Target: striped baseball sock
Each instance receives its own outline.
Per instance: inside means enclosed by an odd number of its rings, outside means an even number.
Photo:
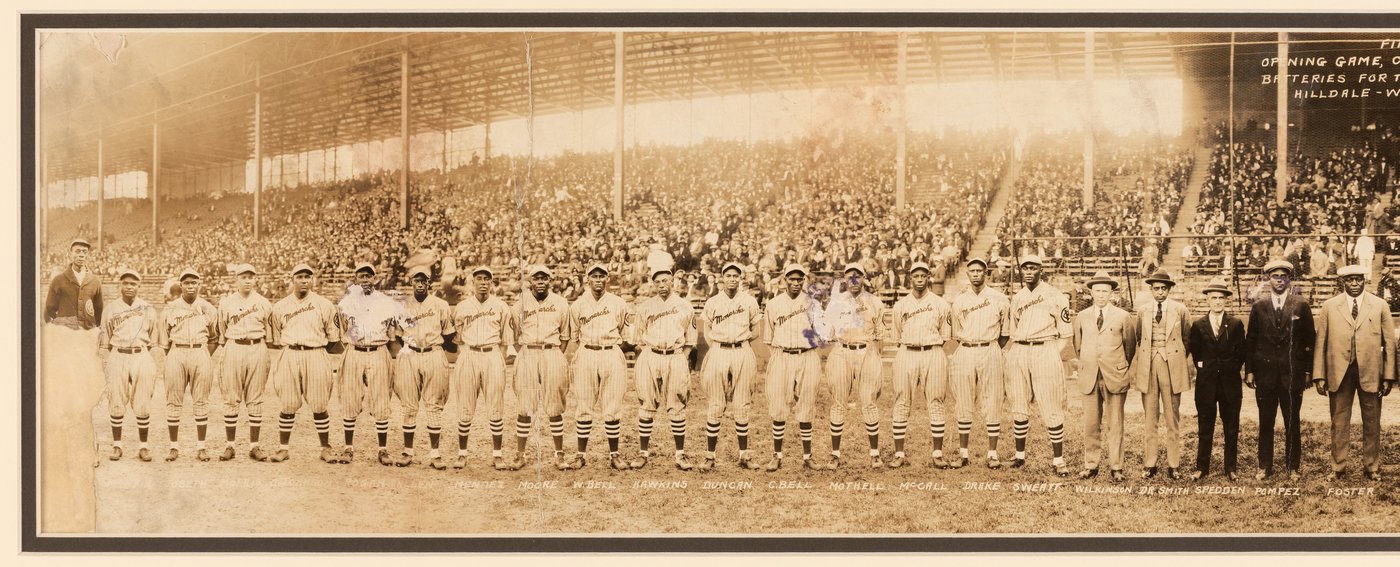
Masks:
[[[1000,429],[1000,422],[996,422],[994,423],[986,423],[986,429],[988,438],[989,456],[993,458],[997,456],[996,450],[998,445]]]
[[[357,424],[357,417],[344,417],[342,421],[343,434],[345,447],[352,447],[354,444],[353,440]]]
[[[109,416],[110,425],[114,442],[114,446],[120,447],[122,436],[122,430],[124,418],[123,416]]]
[[[329,447],[330,418],[328,412],[322,412],[318,413],[313,413],[313,420],[321,447]]]
[[[892,425],[892,435],[896,457],[897,456],[903,457],[903,450],[907,428],[907,422],[903,421],[895,421]]]
[[[145,416],[137,416],[136,421],[137,422],[138,436],[139,441],[143,444],[147,442],[149,433],[150,417],[149,415]]]
[[[167,417],[167,422],[168,436],[172,447],[178,447],[180,417],[177,415]]]
[[[592,429],[592,420],[586,421],[576,421],[576,440],[578,452],[582,453],[586,453],[587,447]]]
[[[233,415],[225,415],[224,418],[226,437],[229,446],[233,445],[236,438],[236,429],[238,416],[235,414]]]
[[[288,445],[295,421],[295,414],[279,413],[279,444],[284,450]]]
[[[416,427],[416,423],[403,423],[401,425],[404,441],[404,447],[411,450],[415,445]],[[387,437],[388,425],[388,420],[384,420],[384,427]],[[431,448],[436,448],[438,445],[430,440]],[[430,428],[430,438],[433,436]]]
[[[880,426],[879,421],[874,422],[869,422],[865,424],[870,451],[873,456],[878,455],[878,442]]]
[[[638,424],[639,442],[640,449],[644,457],[648,454],[649,445],[653,424],[653,419],[649,418],[639,418]]]
[[[809,422],[799,422],[799,432],[803,450],[804,459],[809,459],[811,455],[812,433],[812,424]]]
[[[429,438],[431,448],[436,449],[439,447],[441,432],[441,426],[434,424],[430,424],[426,428]],[[411,445],[411,439],[412,431],[406,431],[406,445]]]
[[[1018,459],[1024,459],[1026,441],[1029,431],[1029,421],[1013,420],[1013,432],[1016,450]]]
[[[1049,438],[1052,444],[1053,455],[1055,459],[1062,461],[1064,429],[1062,424],[1047,428]]]
[[[502,446],[502,441],[504,433],[504,419],[490,419],[488,423],[489,430],[492,437],[492,442],[493,450],[499,452]],[[470,428],[470,424],[468,424],[468,431]]]
[[[947,425],[943,422],[931,422],[930,425],[934,455],[941,457],[943,453],[942,450]]]
[[[518,451],[523,453],[532,428],[532,417],[523,415],[517,417],[517,426],[516,430],[517,442],[517,447]]]
[[[262,417],[259,413],[258,415],[249,414],[248,419],[250,443],[255,446],[257,445],[260,439],[260,433],[262,422]]]
[[[832,450],[833,454],[839,455],[844,427],[844,423],[830,423],[830,433],[832,445]]]
[[[684,450],[685,441],[685,437],[687,426],[686,420],[683,416],[681,419],[671,419],[671,431],[678,454]]]
[[[550,431],[554,447],[556,453],[562,452],[563,446],[563,437],[565,426],[562,416],[551,416],[548,418]]]
[[[196,435],[197,439],[201,444],[206,438],[208,423],[208,419],[207,415],[205,416],[196,415],[194,419],[196,427]]]
[[[958,427],[960,454],[965,459],[969,442],[972,425],[971,421],[958,420]]]
[[[782,451],[783,439],[785,435],[785,422],[778,421],[774,421],[772,427],[772,432],[774,451],[776,453],[781,453]]]
[[[471,421],[459,421],[457,427],[459,451],[464,451],[466,450],[468,439],[471,429]],[[493,433],[499,435],[499,431],[493,429]],[[494,424],[500,422],[492,422]]]
[[[621,432],[620,420],[604,421],[604,426],[610,453],[614,453],[618,452]]]
[[[706,444],[708,452],[713,453],[716,449],[720,432],[720,423],[716,421],[706,421]]]
[[[383,448],[387,446],[387,439],[389,431],[389,420],[375,420],[376,438],[379,447]],[[407,443],[404,449],[411,449],[413,444]]]
[[[738,446],[740,451],[743,452],[748,450],[748,440],[749,425],[747,422],[743,423],[739,423],[735,422],[735,428]]]

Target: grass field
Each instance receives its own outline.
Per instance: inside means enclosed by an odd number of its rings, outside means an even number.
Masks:
[[[1355,463],[1346,479],[1334,485],[1322,481],[1329,468],[1329,433],[1325,399],[1309,392],[1304,402],[1304,479],[1295,485],[1280,474],[1261,482],[1254,480],[1256,437],[1253,394],[1246,390],[1240,449],[1241,480],[1232,484],[1219,477],[1221,449],[1217,440],[1212,475],[1199,482],[1140,479],[1142,409],[1137,393],[1129,395],[1126,440],[1128,481],[1114,486],[1104,473],[1090,481],[1056,478],[1050,466],[1050,447],[1042,424],[1033,415],[1027,468],[992,471],[984,467],[985,437],[975,424],[969,468],[953,471],[929,469],[930,441],[922,400],[916,402],[907,449],[914,466],[896,470],[869,470],[863,427],[848,418],[842,470],[802,472],[796,423],[790,423],[782,472],[739,471],[731,423],[725,423],[716,472],[678,471],[671,463],[672,442],[664,422],[658,421],[650,466],[640,471],[608,470],[602,428],[596,425],[587,468],[560,472],[553,468],[548,437],[536,434],[526,470],[503,473],[490,469],[489,435],[482,415],[474,425],[468,469],[435,471],[420,463],[408,468],[383,467],[373,461],[373,422],[362,416],[355,463],[331,466],[318,461],[314,430],[305,411],[298,417],[290,462],[275,464],[247,460],[246,426],[240,422],[239,458],[230,462],[197,462],[193,457],[194,428],[188,415],[181,434],[185,450],[177,463],[162,462],[166,446],[163,404],[156,404],[151,437],[155,463],[135,459],[135,432],[128,418],[126,459],[116,462],[105,461],[110,438],[104,401],[92,415],[102,459],[97,471],[98,531],[108,533],[231,535],[246,534],[430,533],[435,534],[876,534],[999,533],[1003,534],[1390,533],[1400,532],[1400,425],[1389,408],[1382,436],[1383,482],[1364,482]],[[703,393],[693,379],[687,453],[704,454]],[[1193,470],[1196,443],[1194,409],[1189,391],[1182,395],[1183,473]],[[1066,457],[1076,472],[1082,465],[1078,398],[1069,396]],[[761,463],[771,452],[768,422],[754,421],[750,444]],[[219,404],[212,403],[208,446],[215,455],[224,446]],[[830,443],[825,419],[814,423],[814,455],[825,462]],[[887,460],[890,455],[888,409],[892,395],[886,361],[882,442]],[[636,454],[635,407],[624,418],[623,452]],[[449,425],[442,440],[446,456],[455,453],[455,428]],[[332,403],[332,444],[340,444],[339,408]],[[1009,418],[1003,425],[1002,458],[1012,454]],[[427,439],[419,420],[418,455],[426,456]],[[1359,425],[1353,431],[1353,463],[1359,460]],[[275,443],[275,425],[264,429],[264,444]],[[508,417],[507,456],[513,446],[513,420]],[[395,421],[389,447],[402,444]],[[1277,464],[1281,471],[1283,433],[1279,433]],[[572,452],[572,421],[564,445]],[[755,408],[765,408],[761,385]],[[508,391],[507,409],[516,407]]]

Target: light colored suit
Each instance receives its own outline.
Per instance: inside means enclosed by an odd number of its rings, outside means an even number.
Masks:
[[[1182,443],[1179,431],[1179,410],[1180,394],[1191,387],[1192,375],[1188,374],[1192,369],[1186,360],[1189,354],[1186,343],[1186,336],[1190,326],[1188,309],[1181,303],[1168,298],[1161,305],[1162,316],[1160,322],[1156,321],[1158,305],[1155,301],[1145,303],[1138,310],[1138,347],[1129,372],[1132,377],[1133,388],[1141,392],[1145,412],[1144,427],[1144,467],[1156,467],[1161,439],[1158,434],[1158,422],[1160,416],[1164,431],[1168,468],[1179,468],[1182,449]],[[1165,347],[1153,351],[1153,332],[1156,325],[1162,325],[1165,333]]]
[[[1084,469],[1097,469],[1100,454],[1101,438],[1105,432],[1110,470],[1122,470],[1123,464],[1123,408],[1129,386],[1129,364],[1137,347],[1137,324],[1130,313],[1111,304],[1102,308],[1103,324],[1098,326],[1100,308],[1092,306],[1080,312],[1074,324],[1073,344],[1079,360],[1078,382],[1075,388],[1082,401],[1085,438]],[[1101,431],[1101,425],[1106,425],[1107,431]]]
[[[1313,366],[1313,381],[1326,381],[1332,420],[1332,462],[1334,471],[1341,472],[1348,458],[1352,399],[1359,396],[1363,427],[1362,465],[1368,470],[1377,472],[1379,465],[1379,446],[1381,402],[1379,391],[1382,382],[1395,380],[1395,327],[1386,302],[1373,294],[1363,291],[1357,298],[1358,316],[1353,318],[1351,313],[1352,297],[1343,292],[1324,302],[1317,318]]]

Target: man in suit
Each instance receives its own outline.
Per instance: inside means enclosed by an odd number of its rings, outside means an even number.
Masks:
[[[1328,396],[1332,423],[1332,470],[1328,481],[1340,480],[1348,457],[1352,400],[1359,397],[1363,426],[1362,464],[1365,477],[1372,480],[1380,480],[1379,455],[1381,398],[1388,394],[1396,383],[1395,360],[1394,323],[1384,300],[1364,290],[1366,271],[1361,265],[1349,265],[1337,271],[1343,292],[1324,302],[1317,321],[1312,380],[1318,394]]]
[[[58,274],[51,280],[44,308],[44,321],[68,327],[75,330],[94,328],[102,319],[103,303],[101,281],[97,274],[85,268],[91,245],[83,238],[75,238],[70,245],[70,267]]]
[[[1179,426],[1179,410],[1180,394],[1191,387],[1195,374],[1195,368],[1187,363],[1188,350],[1186,333],[1189,328],[1189,313],[1185,305],[1168,297],[1175,283],[1169,274],[1159,271],[1146,279],[1154,300],[1142,306],[1137,314],[1139,324],[1137,356],[1132,373],[1133,388],[1141,392],[1145,412],[1144,431],[1144,467],[1143,478],[1152,478],[1157,472],[1158,450],[1162,440],[1158,433],[1159,418],[1164,428],[1167,459],[1167,476],[1174,481],[1181,478],[1179,471],[1182,448]]]
[[[1195,397],[1199,435],[1196,470],[1191,476],[1191,480],[1199,480],[1209,473],[1217,410],[1221,421],[1224,447],[1224,475],[1231,481],[1236,480],[1239,422],[1242,399],[1241,368],[1244,362],[1245,327],[1242,322],[1225,311],[1226,300],[1232,295],[1223,278],[1215,278],[1202,290],[1208,299],[1209,314],[1193,322],[1189,332],[1187,343],[1197,370]]]
[[[1303,392],[1310,378],[1313,362],[1315,327],[1310,307],[1301,296],[1293,292],[1291,281],[1294,266],[1285,260],[1274,260],[1267,263],[1264,270],[1269,282],[1269,292],[1262,295],[1251,307],[1247,328],[1245,348],[1245,385],[1256,390],[1256,400],[1259,410],[1259,443],[1258,454],[1259,470],[1254,477],[1260,481],[1273,473],[1274,420],[1281,413],[1284,420],[1285,444],[1285,464],[1294,482],[1302,477],[1299,471],[1301,460],[1300,412]]]
[[[1118,288],[1118,283],[1100,270],[1086,283],[1093,298],[1093,305],[1078,314],[1073,331],[1073,344],[1078,357],[1078,382],[1076,389],[1082,399],[1085,437],[1084,467],[1079,476],[1084,480],[1098,475],[1102,424],[1106,425],[1108,461],[1113,482],[1123,482],[1123,411],[1129,385],[1128,367],[1137,347],[1137,325],[1131,313],[1109,303],[1112,292]]]

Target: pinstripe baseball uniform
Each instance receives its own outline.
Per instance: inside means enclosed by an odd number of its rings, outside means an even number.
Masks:
[[[294,414],[304,403],[315,413],[326,413],[333,388],[329,355],[324,349],[329,343],[341,341],[341,332],[335,321],[337,308],[331,302],[315,292],[308,292],[305,298],[298,299],[294,293],[280,300],[273,306],[272,327],[275,337],[275,344],[282,348],[273,354],[271,378],[280,403],[280,414]]]
[[[443,410],[449,393],[449,380],[445,356],[441,348],[445,336],[455,334],[455,327],[451,308],[442,298],[429,294],[420,302],[410,293],[403,302],[406,316],[398,327],[405,347],[398,355],[394,372],[394,392],[401,402],[402,426],[409,429],[415,426],[420,405],[426,406],[427,424],[430,431],[440,429]]]
[[[879,413],[876,403],[881,387],[881,357],[875,342],[884,339],[883,305],[873,294],[865,293],[855,296],[849,293],[835,293],[825,310],[825,322],[829,327],[828,335],[837,343],[828,356],[826,368],[827,382],[831,397],[829,419],[833,428],[843,424],[852,388],[856,389],[863,419],[867,424],[878,421]]]
[[[569,306],[561,294],[550,293],[542,300],[537,300],[532,293],[526,292],[513,310],[519,327],[518,342],[521,346],[515,374],[515,392],[520,406],[518,415],[534,416],[542,409],[546,416],[560,416],[564,409],[569,386],[566,360],[561,345],[571,334],[567,315]]]
[[[181,419],[186,389],[193,397],[193,412],[197,423],[207,419],[209,394],[213,385],[213,370],[208,345],[217,338],[218,311],[206,300],[196,297],[192,303],[180,298],[166,304],[160,315],[157,331],[157,345],[167,350],[163,377],[166,385],[167,423],[177,424]]]
[[[485,302],[480,302],[474,294],[463,298],[453,310],[452,321],[457,333],[457,341],[465,348],[451,375],[453,398],[458,409],[459,423],[471,424],[475,412],[478,395],[483,393],[488,419],[494,422],[502,420],[504,415],[505,367],[505,350],[514,343],[514,326],[511,309],[498,297],[489,295]],[[520,400],[523,409],[527,400]]]
[[[747,424],[750,419],[757,367],[756,357],[750,344],[761,324],[762,316],[755,297],[737,289],[733,298],[722,292],[707,299],[701,313],[706,341],[710,346],[701,368],[702,384],[707,396],[706,419],[713,424],[719,422],[728,405],[732,404],[735,424]]]
[[[392,329],[408,316],[401,304],[378,291],[365,295],[358,286],[351,286],[349,291],[337,305],[343,326],[342,333],[349,343],[338,374],[341,409],[343,420],[353,420],[366,408],[376,422],[389,420],[393,381],[391,373],[391,358],[387,345],[391,337]]]
[[[99,349],[111,349],[104,368],[108,384],[109,414],[115,425],[124,417],[126,406],[130,405],[140,424],[148,419],[156,380],[156,368],[149,350],[158,315],[151,304],[137,297],[129,305],[121,299],[106,302],[99,328]]]
[[[640,353],[634,365],[635,385],[640,402],[639,419],[651,419],[662,407],[673,420],[684,420],[689,393],[689,366],[683,347],[695,346],[697,332],[693,306],[688,300],[672,294],[664,301],[658,296],[650,297],[637,308],[635,333]]]
[[[766,306],[765,323],[769,345],[773,347],[770,355],[765,386],[770,417],[775,422],[785,422],[790,416],[802,423],[810,422],[815,414],[815,400],[822,377],[820,355],[815,348],[818,338],[809,310],[812,301],[805,292],[800,292],[795,298],[784,292],[771,299]]]
[[[1002,292],[984,286],[981,292],[975,294],[967,287],[952,301],[951,334],[960,345],[953,353],[949,366],[950,384],[955,398],[956,418],[961,423],[970,423],[973,418],[974,399],[978,400],[977,407],[987,425],[999,424],[1004,390],[1004,362],[999,340],[1010,335],[1009,299]]]
[[[947,360],[942,346],[951,333],[951,308],[945,300],[929,290],[921,297],[915,297],[914,293],[907,294],[894,305],[890,340],[899,345],[894,359],[892,384],[895,394],[892,421],[896,424],[906,423],[910,413],[910,407],[916,391],[923,390],[931,424],[943,423],[945,419],[944,399],[947,387]],[[900,438],[899,432],[896,428],[895,437]]]
[[[1013,295],[1010,306],[1012,344],[1006,358],[1008,374],[1006,389],[1013,417],[1016,421],[1027,421],[1029,414],[1029,403],[1033,398],[1047,428],[1058,428],[1063,425],[1066,399],[1063,363],[1061,353],[1063,345],[1060,339],[1072,336],[1071,319],[1066,295],[1042,280],[1033,291],[1023,287]]]
[[[619,420],[627,386],[625,360],[619,346],[622,341],[628,310],[627,303],[615,294],[605,291],[600,299],[595,299],[591,291],[585,291],[570,307],[568,314],[572,338],[570,342],[577,342],[580,346],[575,356],[572,386],[576,402],[576,422],[591,422],[601,396],[603,421]]]
[[[225,406],[225,425],[232,427],[239,413],[241,405],[246,405],[250,424],[260,424],[263,399],[269,372],[269,353],[263,340],[267,339],[272,303],[256,291],[251,291],[247,298],[236,292],[224,296],[219,302],[219,319],[223,344],[223,361],[221,370],[220,390]]]

